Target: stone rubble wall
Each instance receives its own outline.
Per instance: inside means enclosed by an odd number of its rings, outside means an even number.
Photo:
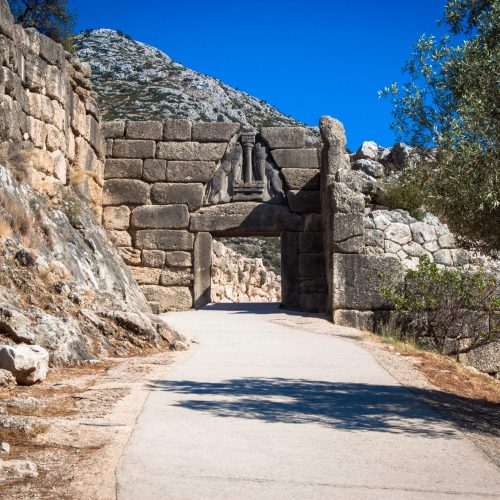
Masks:
[[[60,45],[33,29],[25,29],[15,24],[6,0],[0,0],[0,143],[14,143],[26,148],[31,146],[47,153],[47,162],[33,162],[32,185],[39,191],[51,197],[55,196],[59,187],[72,183],[84,199],[88,200],[95,213],[100,217],[102,201],[104,146],[101,136],[99,110],[91,91],[90,76],[90,66],[73,57]]]
[[[212,245],[213,253],[211,274],[212,278],[211,295],[211,302],[218,303],[276,302],[281,301],[281,278],[272,271],[267,270],[260,258],[253,259],[242,255],[213,239]]]
[[[209,301],[211,236],[274,236],[281,235],[284,262],[283,283],[283,301],[289,307],[316,310],[324,310],[326,287],[321,227],[318,147],[306,143],[305,129],[298,127],[263,127],[258,134],[259,140],[263,140],[278,169],[284,188],[284,199],[279,203],[263,203],[259,201],[235,201],[211,204],[206,200],[207,186],[224,165],[224,158],[230,147],[238,138],[239,125],[232,123],[194,123],[181,119],[163,121],[107,122],[102,125],[106,141],[106,159],[104,171],[103,223],[154,309],[161,311],[198,307]]]

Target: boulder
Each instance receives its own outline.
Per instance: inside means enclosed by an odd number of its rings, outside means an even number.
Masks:
[[[369,159],[359,159],[353,164],[352,169],[355,170],[360,170],[364,172],[370,176],[376,178],[381,178],[384,174],[384,166],[380,163],[376,161]]]
[[[356,153],[354,157],[355,160],[366,159],[377,161],[379,157],[379,146],[373,141],[364,141],[361,146]]]
[[[4,345],[0,346],[0,368],[10,371],[14,376],[19,384],[29,385],[45,380],[48,370],[49,354],[45,349],[37,345],[31,345],[21,344],[16,346],[12,346]]]
[[[13,389],[17,384],[16,385],[16,380],[12,373],[9,371],[4,369],[0,369],[0,391],[9,391]]]

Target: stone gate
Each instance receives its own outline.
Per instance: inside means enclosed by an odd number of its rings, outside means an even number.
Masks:
[[[264,127],[257,131],[239,131],[239,125],[231,123],[191,123],[186,120],[109,122],[103,124],[107,152],[104,172],[103,223],[155,311],[203,307],[210,300],[212,236],[280,236],[282,245],[282,303],[284,307],[313,311],[325,310],[327,303],[327,287],[323,246],[320,192],[320,141],[309,138],[302,127]]]

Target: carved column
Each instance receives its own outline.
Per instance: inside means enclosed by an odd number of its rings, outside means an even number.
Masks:
[[[242,134],[241,139],[242,144],[243,148],[243,165],[244,181],[246,185],[250,185],[253,180],[253,157],[252,155],[255,142],[255,134]]]

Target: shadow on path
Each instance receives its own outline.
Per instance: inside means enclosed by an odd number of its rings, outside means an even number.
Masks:
[[[253,302],[251,303],[211,303],[203,307],[202,310],[231,312],[237,314],[255,314],[259,315],[272,314],[284,314],[292,316],[311,317],[326,317],[326,314],[322,313],[308,313],[303,311],[290,309],[282,308],[278,302],[274,302],[270,303],[266,302]]]
[[[420,390],[421,394],[415,394],[400,386],[374,385],[355,383],[338,383],[297,379],[273,378],[242,378],[229,380],[218,383],[206,383],[186,380],[182,381],[159,381],[149,386],[154,390],[163,390],[193,396],[192,398],[178,401],[175,406],[195,411],[206,412],[219,417],[234,417],[295,424],[314,423],[328,427],[353,431],[371,431],[440,437],[457,438],[457,432],[447,425],[443,425],[443,417],[418,400],[415,396],[434,397],[441,391]]]

